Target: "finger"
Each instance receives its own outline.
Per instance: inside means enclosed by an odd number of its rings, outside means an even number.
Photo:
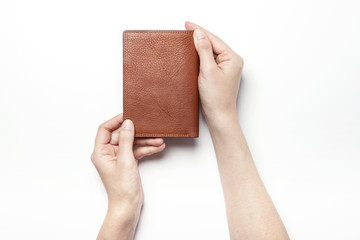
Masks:
[[[134,157],[138,160],[146,156],[152,155],[152,154],[163,151],[165,148],[165,143],[164,143],[159,146],[145,146],[137,147],[134,151]]]
[[[161,138],[135,138],[134,143],[136,145],[143,145],[160,146],[162,143],[163,145],[164,140]]]
[[[232,52],[234,51],[227,45],[227,44],[214,34],[210,32],[202,27],[194,23],[188,21],[185,23],[185,27],[187,30],[191,30],[200,29],[206,33],[211,43],[213,50],[215,54],[220,54],[227,51]]]
[[[161,138],[135,138],[134,141],[134,145],[149,145],[158,146],[160,145],[165,141]],[[114,131],[112,134],[110,144],[117,146],[118,144],[120,129],[119,127],[119,129]]]
[[[119,136],[120,132],[120,128],[112,132],[111,141],[110,139],[110,144],[114,145],[115,146],[119,145],[118,144]]]
[[[95,141],[95,143],[96,145],[101,144],[108,144],[111,140],[112,132],[120,127],[123,121],[123,115],[122,113],[118,115],[107,121],[103,123],[99,126]]]
[[[200,69],[202,70],[206,70],[212,68],[217,68],[217,65],[214,58],[213,51],[210,40],[208,38],[205,32],[199,29],[195,29],[194,32],[194,43],[200,59]]]
[[[119,134],[118,147],[119,145],[118,153],[118,157],[121,156],[121,157],[126,156],[133,154],[134,131],[134,126],[132,121],[128,119],[124,121],[120,129]]]

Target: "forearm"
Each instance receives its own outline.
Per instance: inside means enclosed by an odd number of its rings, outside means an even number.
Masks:
[[[132,240],[134,237],[135,231],[138,221],[140,213],[140,209],[134,208],[133,206],[125,207],[114,207],[109,205],[109,207],[104,221],[98,235],[97,240]]]
[[[288,239],[288,235],[280,218],[261,180],[256,168],[246,141],[240,127],[235,111],[230,114],[223,114],[219,117],[207,119],[216,154],[220,176],[222,184],[226,208],[231,239]]]

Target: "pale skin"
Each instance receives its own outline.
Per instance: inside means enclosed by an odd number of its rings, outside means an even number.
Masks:
[[[242,58],[218,37],[194,23],[186,22],[185,26],[187,30],[194,30],[194,43],[200,59],[200,70],[198,80],[198,84],[203,114],[206,120],[213,141],[225,202],[230,239],[281,240],[290,239],[275,207],[260,178],[238,120],[236,106],[236,101],[244,62]],[[138,159],[165,150],[165,144],[162,138],[154,138],[140,139],[134,138],[134,126],[130,119],[123,122],[122,113],[112,119],[100,125],[96,138],[94,150],[91,158],[99,173],[108,195],[108,211],[97,238],[103,240],[132,240],[134,236],[144,200],[144,195],[138,168]]]

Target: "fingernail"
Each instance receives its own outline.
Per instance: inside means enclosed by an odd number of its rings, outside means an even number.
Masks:
[[[126,129],[133,129],[133,123],[129,120],[128,119],[124,121],[122,125],[123,128]]]
[[[205,34],[202,30],[198,29],[196,29],[194,30],[195,34],[195,35],[198,40],[203,39],[207,36]]]

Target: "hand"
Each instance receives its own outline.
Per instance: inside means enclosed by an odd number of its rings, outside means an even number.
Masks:
[[[125,120],[123,123],[123,115],[121,114],[100,125],[96,137],[94,150],[92,154],[91,159],[97,169],[106,189],[108,197],[108,215],[112,216],[117,215],[126,218],[136,226],[139,218],[144,199],[144,195],[138,168],[138,160],[144,157],[164,150],[165,144],[162,138],[136,138],[134,141],[134,126],[131,120]],[[140,146],[135,148],[135,144]]]
[[[186,21],[186,29],[194,31],[194,43],[200,58],[200,71],[198,79],[198,84],[203,112],[209,127],[215,150],[225,202],[230,235],[230,239],[289,239],[285,228],[260,178],[238,121],[236,111],[236,102],[243,64],[243,59],[221,40],[216,36],[195,24]]]
[[[240,82],[240,78],[243,67],[243,59],[238,55],[218,37],[201,27],[193,23],[187,22],[186,21],[185,26],[187,30],[194,30],[194,43],[200,59],[200,71],[198,79],[198,84],[203,114],[207,120],[219,120],[218,117],[232,115],[236,114],[236,101]]]

